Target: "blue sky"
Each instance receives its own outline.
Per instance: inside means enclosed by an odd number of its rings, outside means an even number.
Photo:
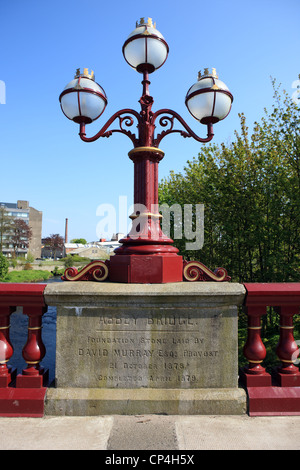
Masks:
[[[108,139],[101,139],[94,143],[83,143],[78,136],[78,126],[65,118],[60,109],[58,97],[65,85],[72,79],[77,68],[89,67],[95,71],[96,80],[105,90],[108,97],[108,106],[100,119],[86,128],[88,137],[97,132],[111,115],[121,108],[132,108],[139,111],[139,100],[141,93],[141,75],[129,67],[123,58],[122,45],[140,17],[152,17],[171,48],[169,56],[163,67],[150,76],[151,82],[150,91],[154,99],[153,109],[170,108],[178,112],[197,133],[205,137],[206,129],[190,116],[184,104],[186,92],[197,79],[198,70],[215,67],[221,80],[225,82],[234,96],[232,111],[226,120],[215,125],[215,143],[234,141],[234,131],[239,129],[238,113],[245,112],[249,127],[263,116],[264,108],[271,108],[273,93],[270,76],[275,77],[292,96],[294,90],[292,85],[300,72],[299,53],[300,37],[300,0],[217,0],[213,2],[168,0],[146,2],[142,0],[105,2],[98,0],[54,0],[47,2],[36,0],[0,0],[0,80],[5,83],[6,97],[5,104],[0,104],[0,201],[15,202],[19,199],[29,200],[30,205],[43,212],[43,237],[53,233],[64,235],[65,218],[69,219],[69,238],[83,237],[90,241],[97,239],[96,228],[101,218],[96,215],[97,207],[103,204],[112,204],[118,213],[119,196],[127,196],[128,206],[132,203],[133,189],[133,165],[127,156],[132,147],[131,141],[124,135],[115,134]],[[167,176],[171,170],[181,171],[187,161],[197,155],[201,144],[176,134],[166,137],[159,146],[166,154],[160,165],[160,178]]]

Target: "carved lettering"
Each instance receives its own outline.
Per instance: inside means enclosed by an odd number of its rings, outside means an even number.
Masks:
[[[104,316],[100,316],[99,321],[100,327],[106,326],[109,325],[119,325],[117,326],[124,325],[136,325],[137,323],[137,316],[133,314],[128,314],[130,315],[125,315],[121,317],[110,315]]]
[[[142,316],[138,312],[115,315],[108,313],[95,318],[95,329],[82,334],[78,343],[78,354],[82,360],[87,360],[87,365],[94,374],[95,386],[104,387],[156,387],[161,388],[165,386],[185,388],[203,386],[203,374],[198,371],[208,363],[215,365],[221,352],[212,347],[213,341],[212,336],[206,336],[204,326],[200,329],[197,325],[199,320],[186,315],[174,315],[166,312]]]
[[[180,326],[184,325],[186,326],[188,325],[193,326],[194,322],[191,318],[191,317],[172,316],[160,315],[162,316],[158,316],[148,317],[147,322],[149,325],[166,326],[166,325],[171,326],[180,325]]]
[[[135,350],[129,349],[131,350],[121,349],[115,350],[117,349],[113,350],[113,355],[119,357],[141,357],[139,358],[146,357],[152,357],[154,350]]]
[[[107,349],[102,349],[104,350],[99,349],[85,348],[80,348],[78,352],[78,353],[80,356],[99,357],[104,357],[108,356],[109,353]]]

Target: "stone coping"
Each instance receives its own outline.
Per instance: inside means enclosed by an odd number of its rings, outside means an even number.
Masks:
[[[96,305],[105,302],[123,301],[129,302],[128,296],[133,303],[149,301],[154,303],[158,302],[167,302],[176,298],[176,302],[183,304],[194,303],[206,305],[216,304],[225,305],[242,305],[245,297],[246,291],[242,284],[226,282],[187,282],[160,284],[129,284],[106,282],[67,281],[63,282],[53,283],[47,285],[44,292],[46,305]]]
[[[48,388],[45,403],[45,414],[53,416],[63,415],[68,416],[89,416],[118,414],[116,415],[156,414],[179,415],[242,415],[246,413],[246,392],[242,389],[236,388],[180,390],[176,389],[102,389],[80,388]]]

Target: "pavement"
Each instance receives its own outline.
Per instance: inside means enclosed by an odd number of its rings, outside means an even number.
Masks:
[[[49,416],[42,418],[0,418],[0,450],[66,450],[139,451],[165,451],[234,450],[300,450],[300,416],[251,417],[247,415],[237,416],[184,416],[148,415],[126,416],[114,415],[112,416],[82,417],[53,417]],[[153,456],[151,463],[156,463]]]

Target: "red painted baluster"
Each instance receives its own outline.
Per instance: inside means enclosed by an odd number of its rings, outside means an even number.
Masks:
[[[46,353],[46,349],[42,340],[42,315],[47,311],[47,307],[23,307],[23,314],[28,315],[28,338],[22,352],[23,357],[27,364],[27,368],[22,370],[22,375],[17,376],[16,386],[23,388],[39,388],[43,386],[48,374],[40,364]]]
[[[9,333],[10,323],[10,315],[15,311],[15,307],[4,306],[0,306],[0,388],[8,387],[11,381],[15,379],[16,372],[17,371],[6,365],[14,353],[13,347],[10,341]]]
[[[247,387],[263,387],[271,385],[271,376],[266,372],[264,367],[261,364],[266,356],[266,350],[261,338],[261,317],[266,314],[266,306],[257,306],[253,307],[247,307],[246,312],[248,316],[248,337],[243,351],[245,356],[249,362],[249,365],[242,370],[241,378]]]
[[[299,349],[294,339],[293,330],[293,317],[295,314],[299,314],[299,306],[283,306],[279,308],[280,322],[280,338],[276,350],[276,354],[282,363],[281,367],[277,369],[277,378],[281,386],[285,387],[300,386],[300,373],[298,368],[294,364],[294,363],[299,355]]]

